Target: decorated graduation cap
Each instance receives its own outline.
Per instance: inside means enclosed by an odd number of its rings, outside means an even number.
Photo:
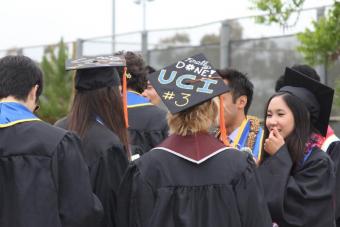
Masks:
[[[85,57],[79,59],[66,61],[66,70],[76,70],[75,79],[75,88],[79,91],[87,91],[94,90],[106,87],[119,86],[121,85],[119,75],[116,67],[124,67],[123,86],[123,108],[124,112],[125,124],[128,128],[127,98],[126,79],[126,62],[124,56],[117,55],[115,56],[100,56],[87,58]]]
[[[82,58],[74,60],[66,60],[66,70],[76,70],[75,81],[75,88],[80,91],[96,90],[104,87],[119,86],[120,84],[120,80],[119,75],[115,67],[124,67],[126,64],[124,57],[120,56],[99,56],[95,57],[87,58]]]
[[[230,90],[228,86],[224,84],[223,80],[216,72],[202,53],[197,55],[184,59],[153,73],[148,76],[148,79],[153,86],[160,97],[171,113],[174,114],[185,110],[226,92]]]
[[[184,59],[153,73],[148,76],[148,79],[153,86],[160,97],[171,113],[175,114],[202,103],[226,92],[230,91],[230,88],[224,83],[223,79],[219,76],[203,54],[199,54],[194,56]],[[223,97],[220,95],[220,123],[221,139],[228,147],[229,145],[226,138],[226,132],[224,118]]]
[[[283,79],[283,84],[282,88],[280,88],[279,92],[287,92],[299,98],[306,106],[310,113],[312,123],[324,137],[326,135],[329,121],[334,93],[333,89],[313,79],[306,76],[302,73],[295,70],[287,67]]]

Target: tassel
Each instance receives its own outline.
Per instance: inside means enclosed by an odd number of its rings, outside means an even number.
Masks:
[[[220,100],[220,139],[228,148],[230,145],[230,144],[228,140],[227,139],[227,134],[225,124],[224,111],[224,107],[223,96],[221,95],[219,96]]]
[[[126,77],[127,67],[124,67],[123,78],[123,88],[122,86],[123,94],[123,107],[124,115],[125,125],[127,129],[129,127],[128,122],[128,118],[127,101],[127,79]]]

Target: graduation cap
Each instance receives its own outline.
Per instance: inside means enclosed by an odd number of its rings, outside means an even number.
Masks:
[[[126,64],[124,57],[120,56],[99,56],[95,57],[87,58],[82,58],[74,60],[66,60],[66,70],[76,70],[75,81],[75,88],[81,91],[94,90],[105,87],[118,86],[120,85],[119,75],[115,67],[125,66]]]
[[[193,56],[177,62],[153,73],[148,76],[148,79],[171,113],[174,114],[185,110],[226,92],[230,91],[229,87],[223,83],[223,79],[219,76],[203,54],[200,54]]]
[[[333,89],[313,79],[306,76],[302,73],[293,69],[287,67],[283,79],[283,87],[279,91],[287,92],[299,98],[306,106],[310,113],[312,122],[322,135],[324,136],[326,135],[329,121],[334,93]]]
[[[230,91],[229,86],[225,84],[222,78],[217,74],[215,70],[203,54],[197,54],[197,55],[184,59],[151,74],[149,74],[148,79],[168,109],[173,114],[175,114],[202,103],[213,98],[214,97]],[[220,100],[220,126],[222,141],[228,146],[229,144],[226,139],[226,131],[224,121],[224,115],[223,100],[221,95]]]
[[[123,99],[125,124],[128,128],[127,104],[127,100],[126,77],[126,62],[124,56],[117,55],[115,56],[104,56],[90,57],[88,58],[84,57],[79,59],[66,61],[66,70],[76,70],[75,81],[75,88],[79,91],[85,91],[94,90],[106,87],[118,86],[121,85],[120,78],[116,67],[124,67],[123,86]]]

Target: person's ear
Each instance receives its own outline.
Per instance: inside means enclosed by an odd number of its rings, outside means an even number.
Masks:
[[[40,85],[36,85],[32,87],[28,94],[27,101],[26,100],[27,105],[32,112],[36,109],[37,105],[38,97],[37,98],[37,93],[39,86]]]
[[[247,103],[247,96],[243,95],[241,96],[237,99],[237,105],[240,109],[244,109]]]
[[[28,95],[28,99],[34,102],[35,103],[37,99],[37,92],[39,87],[40,86],[36,84],[36,85],[33,86],[35,87],[32,87]]]

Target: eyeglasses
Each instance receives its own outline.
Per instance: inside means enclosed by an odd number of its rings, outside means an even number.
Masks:
[[[38,111],[40,108],[40,106],[38,105],[36,105],[33,111],[34,113]]]
[[[36,112],[40,109],[39,100],[36,100],[36,105],[33,111],[34,114]]]

